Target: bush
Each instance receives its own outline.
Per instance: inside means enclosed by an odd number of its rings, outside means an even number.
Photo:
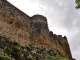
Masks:
[[[13,21],[11,20],[10,19],[9,24],[13,24]]]
[[[24,52],[25,59],[27,56],[29,56],[29,53],[28,52]]]
[[[7,56],[4,56],[0,55],[0,60],[12,60],[12,58]]]
[[[27,59],[28,60],[34,60],[32,56],[28,56]]]
[[[50,56],[45,59],[47,60],[53,60],[54,58],[54,56]]]
[[[18,59],[20,60],[21,56],[21,52],[19,48],[19,46],[11,46],[13,47],[9,48],[6,49],[8,54],[12,55],[11,56],[15,58],[15,60],[19,60]]]
[[[58,56],[50,56],[45,59],[47,60],[69,60],[69,59],[64,57]]]
[[[15,41],[12,43],[15,45],[20,45]]]

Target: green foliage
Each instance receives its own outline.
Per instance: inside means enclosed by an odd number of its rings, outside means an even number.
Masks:
[[[10,20],[9,23],[12,24],[13,24],[13,20]]]
[[[20,49],[20,46],[12,44],[14,45],[11,46],[6,48],[6,52],[11,55],[11,56],[15,58],[15,60],[21,59],[21,53],[22,53]]]
[[[0,60],[12,60],[12,58],[7,56],[4,56],[0,55]]]
[[[80,2],[80,0],[76,0],[76,3]]]
[[[59,56],[49,56],[45,59],[48,60],[69,60],[67,58]]]
[[[24,52],[24,56],[25,58],[30,55],[29,54],[28,52]]]
[[[15,45],[20,45],[15,41],[12,43]]]
[[[45,59],[47,60],[53,60],[54,58],[54,56],[50,56]]]
[[[39,56],[40,55],[36,54],[36,60],[39,60]]]
[[[28,55],[27,60],[35,60],[30,56],[29,57]]]
[[[0,27],[0,30],[2,30],[2,27]]]
[[[77,9],[80,8],[80,0],[76,0],[75,3],[77,4],[75,8]]]
[[[63,57],[62,58],[63,54],[61,53],[62,52],[56,49],[52,49],[54,48],[47,49],[43,47],[34,47],[36,46],[31,44],[24,46],[19,45],[21,44],[17,44],[19,43],[15,41],[11,41],[5,37],[0,36],[0,49],[4,51],[2,52],[5,53],[9,56],[11,57],[9,57],[0,55],[0,60],[12,60],[13,57],[15,60],[40,60],[38,59],[47,60],[69,60],[67,58]]]

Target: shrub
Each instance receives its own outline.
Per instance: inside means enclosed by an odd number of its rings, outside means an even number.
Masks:
[[[8,22],[11,24],[13,24],[13,21],[11,20]]]
[[[12,58],[7,56],[0,55],[0,60],[12,60]]]
[[[15,45],[20,45],[15,41],[12,43]]]
[[[54,56],[49,56],[45,59],[48,60],[53,60],[54,58]]]
[[[64,57],[58,56],[49,56],[45,59],[48,60],[69,60],[69,59]]]
[[[0,27],[0,30],[2,30],[2,27]]]
[[[32,56],[28,56],[27,59],[28,60],[34,60]]]
[[[29,54],[28,52],[24,52],[24,56],[26,57],[30,55]]]

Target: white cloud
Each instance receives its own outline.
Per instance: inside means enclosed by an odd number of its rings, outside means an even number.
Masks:
[[[40,2],[36,2],[32,3],[31,0],[26,0],[28,1],[24,0],[15,0],[17,1],[11,0],[13,1],[7,0],[9,1],[13,4],[24,12],[28,14],[30,16],[34,15],[35,14],[40,14],[42,12],[41,8],[42,6],[38,3]]]

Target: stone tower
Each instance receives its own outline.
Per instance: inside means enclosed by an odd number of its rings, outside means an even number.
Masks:
[[[53,34],[53,33],[49,31],[47,23],[47,21],[46,17],[45,17],[41,15],[35,15],[31,17],[28,16],[28,15],[21,11],[6,0],[0,0],[0,36],[5,36],[5,37],[10,39],[10,40],[18,42],[19,44],[23,46],[26,45],[31,44],[35,44],[37,46],[41,46],[49,48],[55,48],[59,50],[67,56],[70,56],[68,57],[72,58],[70,51],[69,45],[66,37],[63,37],[60,35]]]
[[[34,38],[34,40],[36,43],[37,44],[40,37],[41,39],[43,35],[47,35],[47,37],[49,33],[48,24],[47,26],[47,21],[46,17],[45,17],[41,15],[35,15],[31,17],[31,21],[30,25],[31,35],[33,34]]]

